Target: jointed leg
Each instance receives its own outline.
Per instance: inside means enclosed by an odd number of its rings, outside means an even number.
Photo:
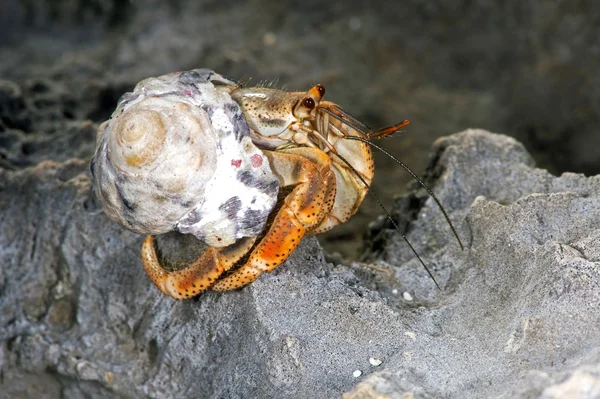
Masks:
[[[247,262],[230,275],[222,278],[210,288],[219,291],[232,290],[243,286],[255,280],[261,273],[271,271],[284,262],[290,254],[297,246],[304,235],[319,224],[332,207],[335,196],[335,175],[330,168],[331,162],[328,156],[320,150],[306,147],[302,147],[275,152],[265,151],[272,168],[279,178],[282,186],[295,186],[291,193],[285,198],[284,202],[264,237],[252,252]]]
[[[203,254],[192,263],[183,269],[171,272],[165,271],[160,264],[153,237],[148,235],[142,246],[142,262],[147,273],[156,286],[165,294],[177,299],[186,299],[192,297],[205,290],[216,281],[223,272],[229,269],[250,250],[256,239],[255,237],[242,239],[228,247],[220,248],[208,247]]]

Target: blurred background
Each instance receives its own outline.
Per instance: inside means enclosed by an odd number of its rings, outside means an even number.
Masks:
[[[160,0],[0,0],[0,168],[13,169],[28,167],[48,158],[60,161],[76,156],[86,158],[92,156],[96,125],[110,116],[119,97],[145,77],[201,67],[209,68],[234,79],[249,79],[250,85],[273,81],[276,88],[304,91],[317,82],[326,85],[327,97],[371,127],[380,127],[410,118],[409,128],[381,143],[419,174],[423,174],[433,140],[474,126],[513,136],[524,143],[540,165],[555,174],[570,171],[591,175],[600,173],[600,2],[591,0],[537,1],[448,0],[444,1],[410,0],[389,2],[363,1],[318,1],[284,2],[273,0],[234,1]],[[356,256],[366,225],[381,213],[377,203],[368,197],[355,219],[320,238],[327,250],[349,257]],[[377,174],[373,189],[389,208],[395,195],[403,193],[410,177],[390,160],[377,155]]]

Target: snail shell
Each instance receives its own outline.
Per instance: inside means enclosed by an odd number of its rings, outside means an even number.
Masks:
[[[123,95],[110,119],[100,125],[97,136],[96,151],[91,164],[94,192],[108,216],[126,228],[142,234],[159,234],[175,231],[192,234],[208,245],[220,247],[228,245],[243,237],[256,236],[264,230],[266,221],[276,202],[279,185],[277,177],[272,173],[267,159],[251,141],[249,128],[240,107],[220,86],[230,86],[236,84],[206,68],[142,80],[132,92]]]

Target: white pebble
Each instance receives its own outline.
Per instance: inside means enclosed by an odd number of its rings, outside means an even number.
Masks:
[[[392,294],[397,295],[398,294],[398,290],[397,289],[393,289],[392,292]]]
[[[356,378],[360,377],[362,375],[362,371],[358,370],[355,370],[353,373],[353,377]]]
[[[413,299],[412,295],[410,293],[406,292],[404,292],[403,295],[404,300],[408,301],[412,301]]]
[[[382,364],[382,360],[371,357],[370,359],[369,357],[369,363],[373,366],[378,366]]]
[[[268,47],[270,47],[276,44],[277,40],[277,36],[273,33],[272,32],[268,32],[264,34],[263,39],[263,44]]]

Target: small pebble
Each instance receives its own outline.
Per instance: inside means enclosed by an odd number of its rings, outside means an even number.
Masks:
[[[393,289],[392,292],[392,294],[397,295],[398,294],[398,290],[397,289]]]
[[[362,374],[363,373],[359,370],[355,370],[353,373],[353,377],[356,378],[360,377]]]
[[[369,360],[369,363],[373,366],[378,366],[382,364],[382,360],[371,357]]]
[[[404,292],[403,295],[404,300],[408,301],[412,301],[413,299],[412,295],[410,293],[406,292]]]
[[[264,34],[263,39],[263,43],[266,47],[270,47],[276,44],[277,40],[277,36],[273,33],[272,32],[268,32]]]

